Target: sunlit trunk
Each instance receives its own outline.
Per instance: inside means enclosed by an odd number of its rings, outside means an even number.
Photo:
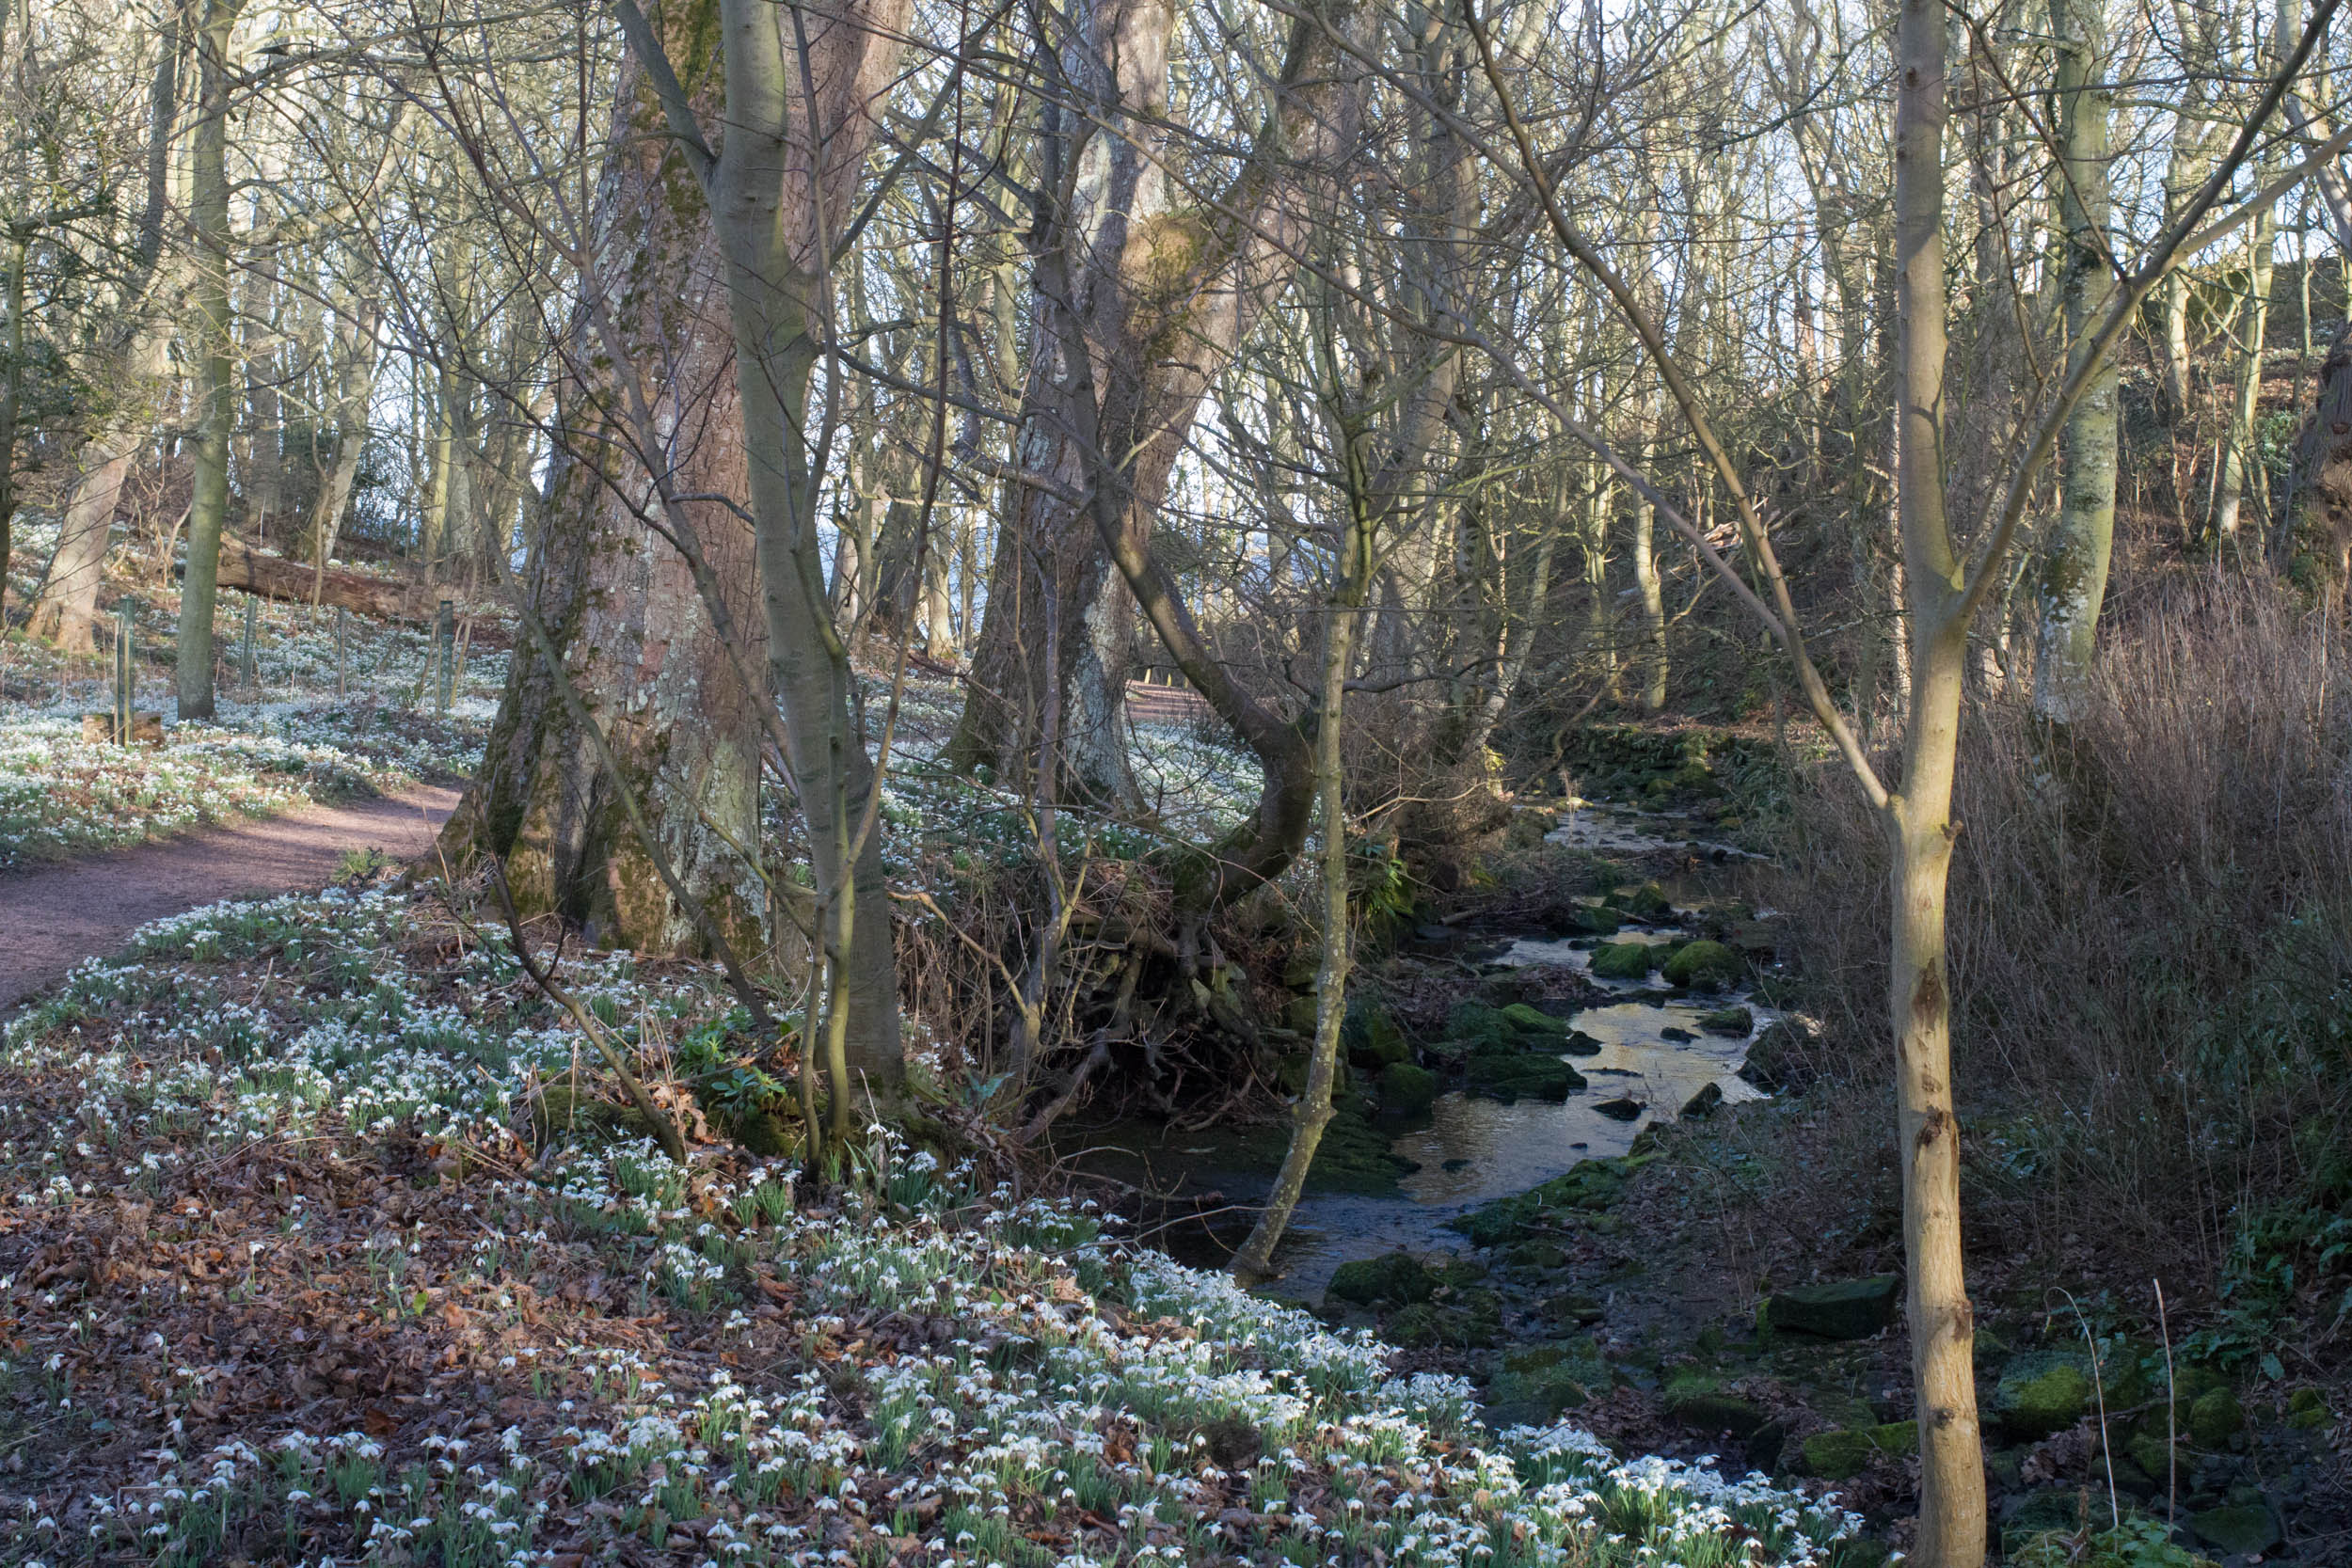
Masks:
[[[2059,444],[2059,509],[2041,561],[2035,707],[2047,719],[2072,720],[2092,669],[2112,543],[2118,461],[2119,372],[2110,356],[2100,364],[2062,430]],[[2053,26],[2059,39],[2058,87],[2063,164],[2058,205],[2062,245],[2061,301],[2068,338],[2070,372],[2078,369],[2090,349],[2085,338],[2114,293],[2109,257],[2109,92],[2102,84],[2107,60],[2100,0],[2053,0]]]
[[[1953,826],[1949,814],[1967,642],[1961,574],[1945,514],[1946,277],[1943,235],[1947,12],[1938,0],[1903,0],[1897,26],[1896,289],[1899,328],[1896,478],[1911,657],[1903,780],[1887,806],[1892,915],[1890,1019],[1898,1050],[1898,1100],[1914,1383],[1921,1457],[1921,1506],[1912,1560],[1925,1568],[1978,1568],[1986,1553],[1986,1493],[1973,1370],[1973,1324],[1962,1258],[1959,1131],[1953,1109],[1945,908]]]

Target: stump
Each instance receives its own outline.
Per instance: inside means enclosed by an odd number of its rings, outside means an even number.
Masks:
[[[111,744],[115,742],[116,718],[112,711],[84,713],[82,720],[82,739],[87,744]],[[160,712],[139,711],[132,715],[131,743],[163,746],[166,738]]]

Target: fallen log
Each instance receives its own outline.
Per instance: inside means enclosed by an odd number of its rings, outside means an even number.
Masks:
[[[224,538],[221,545],[217,581],[221,590],[232,589],[278,601],[339,607],[378,619],[416,622],[432,619],[441,599],[462,597],[448,587],[329,566],[323,573],[313,565],[256,549],[241,541]],[[460,611],[471,608],[461,601]],[[184,570],[175,567],[175,577]]]

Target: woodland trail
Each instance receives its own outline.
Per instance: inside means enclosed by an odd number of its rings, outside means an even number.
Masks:
[[[331,806],[314,806],[269,818],[213,828],[169,840],[0,876],[0,1016],[89,957],[114,953],[140,925],[227,897],[317,888],[334,878],[345,851],[374,847],[398,860],[424,852],[461,795],[453,785],[423,785],[400,795]]]

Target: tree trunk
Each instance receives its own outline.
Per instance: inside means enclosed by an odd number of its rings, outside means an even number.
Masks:
[[[1140,802],[1128,764],[1124,697],[1134,611],[1084,500],[1107,460],[1129,509],[1121,523],[1144,546],[1205,391],[1289,279],[1309,221],[1302,198],[1318,164],[1343,145],[1335,117],[1344,56],[1326,22],[1295,25],[1272,115],[1233,182],[1211,200],[1177,207],[1168,173],[1168,55],[1178,9],[1172,0],[1089,0],[1062,44],[1057,67],[1078,106],[1047,111],[1046,224],[1033,282],[1029,361],[1020,426],[989,578],[992,591],[974,648],[970,694],[947,755],[960,768],[986,765],[1016,780],[1034,765],[1046,680],[1060,686],[1066,775],[1078,796],[1132,807]],[[1097,401],[1089,420],[1101,434],[1097,451],[1082,451],[1063,405],[1078,357]],[[1047,608],[1040,594],[1049,594],[1059,629],[1057,669],[1045,668]],[[1072,298],[1048,298],[1050,277],[1068,277]]]
[[[1631,566],[1639,594],[1645,648],[1641,705],[1644,712],[1655,714],[1662,710],[1666,700],[1670,669],[1662,584],[1656,559],[1654,540],[1655,512],[1646,497],[1634,497],[1631,536]]]
[[[653,954],[707,955],[708,942],[665,884],[618,792],[633,793],[680,880],[746,956],[765,952],[771,914],[762,879],[733,847],[759,844],[760,692],[732,664],[687,562],[648,525],[665,512],[643,470],[598,471],[599,457],[631,445],[615,411],[594,428],[563,433],[525,578],[517,586],[562,656],[563,673],[595,718],[620,766],[617,780],[601,763],[593,737],[575,725],[555,676],[530,640],[519,640],[478,780],[442,834],[453,861],[484,848],[502,858],[522,913],[554,911],[584,925],[596,943]],[[606,156],[593,251],[604,263],[564,344],[567,414],[592,418],[619,403],[595,361],[612,352],[596,325],[600,312],[632,368],[663,366],[646,384],[680,459],[672,483],[677,493],[739,496],[747,486],[723,281],[698,192],[666,169],[657,110],[625,91]],[[757,627],[756,569],[751,531],[719,502],[690,501],[669,521],[691,523],[739,627]],[[356,324],[358,354],[345,361],[346,390],[356,390],[373,336]]]
[[[2248,245],[2249,293],[2239,317],[2244,334],[2229,419],[2216,484],[2213,529],[2217,544],[2234,541],[2247,485],[2267,485],[2267,476],[2255,450],[2255,422],[2259,403],[2273,270],[2275,214],[2266,207],[2249,227]],[[2266,165],[2256,176],[2258,182],[2271,172]]]
[[[278,285],[275,248],[264,245],[253,258],[251,290],[260,294],[259,309],[246,311],[262,341],[247,345],[246,399],[250,412],[245,459],[245,532],[258,546],[284,548],[273,539],[282,489],[281,400],[278,383],[282,359],[278,347],[285,298]]]
[[[825,1009],[805,1049],[823,1057],[833,1082],[833,1135],[845,1135],[861,1081],[887,1100],[901,1074],[895,962],[876,832],[862,831],[875,779],[853,713],[853,675],[831,618],[806,442],[808,388],[820,352],[811,321],[904,34],[906,0],[796,11],[788,48],[772,11],[752,0],[700,0],[662,10],[658,29],[631,6],[620,8],[634,66],[608,149],[594,246],[607,268],[586,280],[567,361],[582,384],[562,401],[571,410],[608,407],[613,439],[572,440],[546,511],[530,593],[560,641],[565,671],[609,735],[621,777],[597,767],[566,717],[550,673],[518,652],[480,783],[446,833],[524,848],[539,899],[602,902],[622,940],[675,950],[696,944],[691,920],[657,876],[616,805],[622,788],[640,800],[682,883],[750,945],[769,918],[761,883],[728,843],[758,846],[757,768],[762,741],[777,739],[800,802],[820,903]],[[595,473],[584,458],[633,445],[676,457],[660,472]],[[724,124],[723,151],[711,152],[700,124]],[[748,508],[680,497],[746,497]]]
[[[125,321],[115,342],[119,350],[114,404],[76,454],[76,477],[61,520],[60,534],[27,628],[70,654],[94,654],[95,610],[120,492],[134,456],[149,438],[151,401],[167,368],[173,331],[170,302],[171,272],[161,265],[164,224],[174,184],[171,150],[180,121],[179,86],[183,55],[180,8],[167,8],[150,96],[145,204],[140,217],[131,277],[124,289]]]
[[[329,467],[323,475],[310,531],[313,562],[318,573],[317,595],[324,597],[326,578],[364,453],[369,432],[369,408],[376,370],[381,304],[371,287],[340,309],[335,335],[339,358],[335,369],[334,449]]]
[[[214,628],[219,551],[227,513],[230,441],[236,408],[228,272],[230,242],[226,152],[231,63],[229,57],[230,37],[241,0],[206,0],[199,39],[199,96],[190,168],[190,225],[197,253],[191,294],[196,349],[194,474],[176,652],[177,710],[181,720],[211,718],[215,710]]]
[[[1335,418],[1347,471],[1347,518],[1343,555],[1325,616],[1313,767],[1315,792],[1321,817],[1322,950],[1316,980],[1316,1022],[1307,1081],[1295,1108],[1293,1133],[1265,1206],[1232,1265],[1235,1275],[1248,1281],[1273,1274],[1273,1255],[1300,1197],[1331,1111],[1345,1010],[1345,985],[1352,962],[1342,721],[1346,684],[1353,661],[1356,629],[1369,597],[1376,513],[1361,424]]]
[[[280,602],[333,606],[379,619],[422,623],[431,618],[449,591],[425,581],[401,579],[344,569],[324,568],[255,549],[237,538],[224,539],[219,553],[215,585]]]
[[[25,265],[29,241],[20,235],[9,246],[4,279],[0,277],[0,308],[6,311],[5,338],[0,340],[0,352],[6,355],[6,371],[0,373],[0,615],[5,615],[8,571],[12,556],[12,522],[16,506],[15,469],[24,369],[24,315],[25,305]]]
[[[1921,1506],[1913,1560],[1925,1568],[1978,1568],[1986,1553],[1986,1495],[1973,1370],[1973,1318],[1965,1289],[1960,1229],[1959,1129],[1954,1117],[1944,922],[1951,838],[1949,813],[1968,630],[1958,563],[1945,515],[1943,452],[1947,307],[1943,234],[1947,14],[1939,0],[1903,0],[1896,30],[1896,293],[1899,330],[1896,479],[1913,659],[1902,789],[1887,802],[1893,927],[1889,1001],[1898,1052],[1898,1094],[1910,1330],[1921,1458]]]
[[[2034,708],[2047,719],[2063,721],[2074,717],[2092,669],[2112,543],[2118,459],[2119,371],[2111,357],[2104,356],[2059,436],[2060,507],[2042,563]],[[2063,153],[2058,207],[2062,246],[2061,299],[2069,344],[2069,371],[2076,371],[2091,349],[2085,337],[2106,310],[2114,290],[2109,254],[2109,90],[2103,85],[2106,52],[2101,0],[2053,0],[2053,27],[2058,40],[2059,135]]]

